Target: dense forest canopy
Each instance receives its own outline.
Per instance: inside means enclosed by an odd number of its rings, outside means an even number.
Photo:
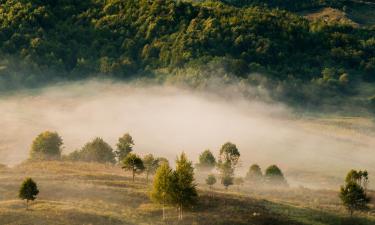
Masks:
[[[209,62],[217,62],[230,74],[246,80],[251,73],[259,73],[269,81],[269,85],[282,85],[284,91],[277,97],[299,101],[307,98],[319,102],[320,96],[312,96],[304,90],[294,90],[301,84],[313,85],[315,92],[323,93],[326,97],[340,95],[350,95],[355,92],[354,83],[363,80],[367,82],[375,79],[375,27],[356,27],[350,24],[340,23],[329,23],[323,20],[311,21],[284,9],[292,10],[295,4],[302,4],[309,2],[323,4],[344,4],[345,1],[282,1],[278,0],[262,1],[251,1],[250,7],[237,7],[217,1],[205,1],[195,2],[164,0],[48,0],[1,0],[0,11],[0,90],[25,86],[31,86],[62,79],[80,79],[98,75],[122,78],[130,78],[144,76],[153,76],[159,68],[169,68],[170,73],[182,68],[201,68]],[[283,9],[266,7],[276,5]],[[263,5],[258,2],[268,2]]]

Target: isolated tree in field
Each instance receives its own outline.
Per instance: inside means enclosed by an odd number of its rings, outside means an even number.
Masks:
[[[339,196],[344,205],[349,212],[352,217],[354,211],[363,211],[368,209],[368,203],[370,202],[370,198],[371,197],[367,196],[365,185],[367,185],[368,180],[368,176],[367,171],[359,171],[351,170],[348,174],[345,181],[345,185],[341,187]],[[364,183],[364,179],[366,182]]]
[[[118,160],[120,162],[130,153],[133,151],[134,141],[130,134],[128,132],[118,139],[118,142],[116,146],[117,148],[115,152]]]
[[[147,154],[143,159],[143,163],[145,168],[146,176],[146,181],[148,184],[149,176],[149,175],[154,174],[159,166],[159,161],[157,159],[156,160],[152,154]]]
[[[199,155],[199,163],[195,166],[200,170],[205,171],[209,171],[213,169],[216,165],[216,160],[214,156],[211,151],[207,149]]]
[[[105,142],[102,138],[97,137],[83,146],[83,148],[77,153],[70,153],[76,155],[76,157],[79,157],[81,161],[93,162],[106,163],[115,163],[115,156],[113,150],[109,144]]]
[[[268,167],[265,172],[265,178],[267,183],[271,185],[283,186],[287,186],[287,183],[281,170],[276,165],[272,165]]]
[[[52,160],[60,159],[61,157],[61,151],[62,151],[61,147],[63,143],[63,139],[59,136],[57,132],[54,132],[46,131],[41,133],[33,140],[31,148],[30,155],[31,159]]]
[[[246,175],[246,180],[253,183],[258,183],[262,181],[263,175],[261,169],[258,164],[254,164],[250,166],[249,170]]]
[[[171,192],[172,194],[172,179],[173,173],[171,169],[167,163],[163,163],[163,164],[159,166],[156,172],[153,182],[153,188],[151,192],[151,199],[155,202],[163,205],[163,221],[165,218],[165,205],[170,204],[172,201]]]
[[[195,204],[197,200],[197,196],[196,185],[194,179],[194,169],[192,165],[192,162],[187,159],[185,153],[182,153],[176,161],[176,169],[173,173],[172,180],[172,190],[171,194],[173,203],[177,206],[179,213],[179,219],[182,220],[183,218],[183,209],[191,206]]]
[[[28,205],[29,201],[34,201],[39,192],[37,185],[31,178],[26,178],[21,185],[19,192],[19,198],[23,200],[26,200],[26,209],[28,209]]]
[[[132,179],[134,183],[135,178],[135,174],[143,172],[145,168],[142,160],[138,155],[131,153],[129,153],[122,161],[122,168],[128,171],[131,171],[132,173]]]
[[[212,189],[212,187],[217,181],[215,175],[211,174],[206,178],[206,184],[210,187],[208,188]]]
[[[240,154],[235,144],[228,142],[221,147],[220,151],[219,160],[217,166],[220,172],[221,180],[221,182],[225,187],[227,190],[229,186],[233,184],[233,178],[235,169],[239,161]]]

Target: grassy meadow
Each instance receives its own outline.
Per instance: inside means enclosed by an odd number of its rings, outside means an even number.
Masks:
[[[46,162],[24,163],[11,168],[2,169],[0,176],[0,224],[28,225],[57,224],[251,224],[258,225],[289,224],[353,224],[340,204],[337,196],[337,192],[325,190],[313,190],[298,188],[279,190],[256,189],[245,184],[239,187],[231,186],[227,192],[218,184],[210,191],[206,185],[200,183],[198,187],[200,196],[198,205],[186,212],[182,222],[178,222],[176,210],[171,207],[167,207],[167,217],[166,221],[161,220],[162,210],[160,205],[153,204],[149,199],[148,194],[152,183],[147,184],[143,175],[139,175],[133,184],[130,175],[117,166],[89,163],[55,162]],[[25,177],[32,177],[38,184],[40,192],[36,201],[31,203],[30,209],[26,210],[25,203],[17,198],[19,186]],[[375,210],[367,214],[360,215],[355,220],[355,224],[375,224]]]

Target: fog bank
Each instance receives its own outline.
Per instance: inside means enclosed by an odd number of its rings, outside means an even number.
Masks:
[[[39,133],[46,130],[56,131],[63,137],[65,154],[77,149],[95,137],[100,136],[114,147],[119,136],[126,132],[130,133],[136,142],[135,151],[141,155],[151,153],[173,160],[180,152],[185,151],[192,160],[196,161],[198,154],[209,147],[216,155],[224,142],[231,141],[237,145],[241,153],[241,163],[240,174],[244,174],[251,163],[259,163],[263,169],[270,164],[277,164],[298,179],[299,175],[293,174],[294,170],[319,172],[326,176],[343,176],[351,168],[367,169],[375,174],[375,143],[371,132],[359,132],[353,136],[350,131],[337,129],[327,130],[319,126],[314,127],[314,120],[296,119],[288,108],[280,104],[272,104],[246,99],[240,95],[223,98],[226,90],[218,88],[220,94],[199,92],[168,86],[145,86],[94,80],[83,82],[57,85],[32,92],[26,92],[0,98],[0,112],[2,116],[0,123],[0,163],[13,165],[26,159],[33,138]]]

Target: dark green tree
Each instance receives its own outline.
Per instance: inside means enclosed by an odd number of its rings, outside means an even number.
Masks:
[[[265,172],[265,180],[267,183],[267,184],[275,186],[287,186],[287,183],[282,172],[279,168],[279,167],[275,165],[272,165],[268,167]]]
[[[187,159],[185,153],[182,153],[176,161],[176,169],[173,173],[172,180],[172,192],[171,194],[173,203],[177,206],[179,214],[179,220],[183,220],[183,209],[191,206],[197,203],[197,195],[196,185],[194,179],[194,169],[192,165],[192,162]]]
[[[34,139],[34,140],[31,147],[30,155],[31,159],[52,160],[60,159],[61,158],[61,154],[63,142],[62,138],[59,136],[57,132],[54,132],[46,131],[41,133]]]
[[[117,148],[115,152],[118,160],[119,162],[123,159],[130,153],[133,151],[134,143],[134,141],[132,137],[128,132],[118,139],[118,142],[116,146]]]
[[[211,151],[207,149],[199,155],[199,163],[195,166],[200,170],[205,171],[209,171],[213,169],[216,165],[216,160],[214,156]]]
[[[254,164],[250,166],[249,170],[246,175],[246,180],[253,183],[260,183],[262,181],[263,177],[263,175],[260,166],[256,164]]]
[[[29,201],[34,201],[39,192],[37,185],[31,178],[26,178],[21,185],[21,186],[19,190],[19,198],[23,200],[26,200],[26,211],[28,208]]]
[[[142,173],[145,169],[142,159],[137,155],[132,153],[129,153],[122,161],[122,168],[128,171],[131,171],[132,173],[132,179],[134,183],[136,173]]]
[[[107,163],[115,163],[115,155],[111,146],[107,143],[101,138],[97,137],[83,146],[82,149],[76,152],[72,152],[70,155],[73,160],[73,158],[75,159],[79,158],[80,161],[92,162]]]
[[[368,203],[370,202],[370,198],[367,194],[365,184],[366,186],[368,181],[368,177],[367,171],[359,171],[351,170],[347,175],[345,181],[345,185],[341,187],[339,196],[344,205],[352,216],[355,211],[363,211],[368,210]],[[366,179],[366,183],[362,182]]]

